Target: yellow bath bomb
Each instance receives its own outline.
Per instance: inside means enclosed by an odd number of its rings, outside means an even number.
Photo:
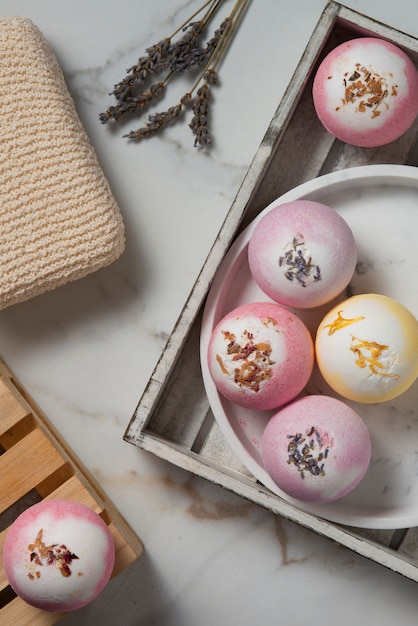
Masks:
[[[345,398],[362,403],[377,403],[393,399],[407,390],[414,382],[418,375],[418,323],[415,317],[404,305],[389,297],[376,294],[363,294],[350,298],[339,304],[327,313],[318,327],[315,344],[316,358],[321,374],[332,389]]]

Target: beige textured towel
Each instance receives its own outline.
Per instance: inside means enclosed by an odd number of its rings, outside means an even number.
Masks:
[[[67,89],[62,72],[55,56],[37,27],[29,19],[18,17],[0,18],[0,309],[22,301],[70,281],[80,278],[114,261],[123,251],[125,243],[123,222],[117,205]]]

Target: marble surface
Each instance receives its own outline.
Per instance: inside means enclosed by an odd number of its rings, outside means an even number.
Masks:
[[[94,603],[63,620],[63,624],[115,626],[207,626],[215,624],[313,624],[391,624],[396,620],[415,625],[418,602],[415,584],[223,490],[174,467],[121,440],[123,433],[221,224],[326,3],[322,0],[253,0],[221,68],[221,81],[215,97],[212,124],[215,142],[208,155],[196,150],[186,122],[170,127],[163,135],[136,145],[121,138],[127,127],[105,128],[98,121],[98,114],[112,102],[108,92],[150,44],[171,32],[199,5],[199,1],[129,0],[122,2],[30,0],[0,0],[0,16],[21,15],[31,18],[43,32],[56,53],[79,112],[123,214],[127,230],[127,252],[111,266],[84,279],[0,313],[0,354],[145,543],[144,555],[130,568],[114,580]],[[345,4],[417,37],[416,0],[405,0],[400,4],[370,0],[350,0]],[[169,107],[181,93],[175,85],[164,103]]]

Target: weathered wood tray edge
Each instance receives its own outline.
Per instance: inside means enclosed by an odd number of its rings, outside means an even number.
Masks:
[[[387,545],[356,532],[356,530],[334,524],[302,511],[282,500],[261,485],[204,457],[172,440],[161,437],[150,428],[150,424],[178,363],[190,334],[196,325],[212,280],[228,248],[239,231],[278,194],[269,199],[260,190],[265,183],[273,157],[285,134],[299,101],[301,94],[326,43],[330,38],[336,24],[347,24],[351,30],[384,37],[408,51],[418,54],[418,41],[404,34],[335,2],[330,2],[325,8],[273,119],[253,160],[222,227],[165,347],[124,435],[125,440],[174,464],[223,487],[348,548],[388,568],[418,582],[418,560],[396,551],[402,541],[404,530],[396,531]],[[386,158],[387,152],[383,150],[380,162],[393,162]],[[323,171],[317,170],[312,177],[320,175]],[[334,150],[330,144],[327,150]],[[399,162],[396,155],[394,162]]]

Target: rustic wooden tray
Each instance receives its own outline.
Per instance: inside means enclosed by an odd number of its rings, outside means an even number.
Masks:
[[[238,233],[262,210],[275,199],[291,189],[320,175],[356,166],[376,164],[399,164],[418,165],[418,122],[402,137],[388,146],[372,149],[362,149],[342,144],[326,132],[316,117],[311,96],[312,81],[317,66],[328,51],[345,40],[362,35],[380,36],[403,48],[418,67],[418,40],[351,10],[338,3],[330,2],[326,7],[309,41],[303,56],[258,150],[214,244],[124,435],[125,440],[174,464],[222,486],[276,513],[337,542],[413,580],[418,581],[418,530],[413,528],[394,530],[368,530],[344,527],[299,510],[275,495],[257,481],[233,453],[220,431],[211,411],[204,389],[199,360],[199,338],[203,306],[212,280],[230,245]]]
[[[33,608],[15,595],[8,583],[2,567],[2,553],[4,540],[9,526],[18,515],[29,506],[43,499],[66,498],[81,502],[99,514],[108,526],[114,539],[116,553],[113,577],[123,570],[142,554],[142,543],[91,477],[59,437],[47,419],[35,405],[4,363],[0,360],[0,623],[9,626],[49,626],[60,620],[64,614],[50,613]]]

